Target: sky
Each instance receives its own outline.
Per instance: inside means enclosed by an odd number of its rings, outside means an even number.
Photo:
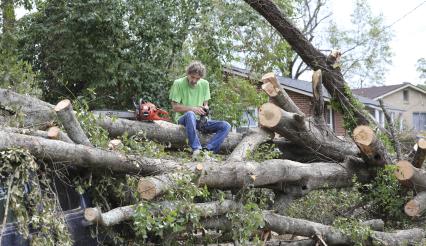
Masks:
[[[413,84],[417,84],[422,83],[416,70],[416,63],[419,58],[426,58],[426,0],[369,0],[374,15],[382,14],[384,18],[386,26],[390,25],[397,21],[391,28],[394,32],[394,36],[390,46],[394,53],[393,64],[389,67],[389,71],[385,80],[385,85],[400,84],[404,82],[409,82]],[[345,21],[349,21],[349,17],[352,11],[352,0],[332,0],[332,8],[333,18],[339,23],[345,23]],[[422,3],[422,5],[410,13],[414,8]]]

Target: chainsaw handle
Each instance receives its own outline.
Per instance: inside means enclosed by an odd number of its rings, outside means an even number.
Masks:
[[[166,115],[170,114],[168,112],[162,109],[157,109],[158,114],[162,114]]]

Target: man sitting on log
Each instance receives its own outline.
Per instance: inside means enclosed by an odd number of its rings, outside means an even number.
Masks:
[[[208,112],[208,101],[210,97],[209,81],[202,79],[205,75],[205,66],[200,62],[193,60],[186,69],[186,76],[175,80],[171,88],[169,98],[172,102],[172,108],[176,113],[175,120],[177,123],[185,126],[187,136],[193,152],[193,158],[195,159],[200,155],[202,150],[211,151],[218,154],[221,145],[231,129],[229,122],[223,121],[210,120],[207,118]],[[216,133],[205,146],[201,145],[199,138],[197,134],[197,129],[203,133]]]

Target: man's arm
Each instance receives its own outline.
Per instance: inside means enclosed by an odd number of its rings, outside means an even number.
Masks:
[[[203,107],[196,107],[186,106],[178,103],[174,101],[171,102],[173,111],[177,112],[181,112],[184,113],[189,111],[193,111],[195,113],[199,115],[204,115],[205,113],[205,111],[201,108]],[[206,105],[207,101],[206,100],[205,104],[202,105]]]

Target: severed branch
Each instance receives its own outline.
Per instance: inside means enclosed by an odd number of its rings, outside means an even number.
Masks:
[[[47,131],[48,132],[39,130],[23,128],[6,127],[2,127],[1,130],[6,132],[15,133],[32,136],[45,138],[48,139],[53,139],[63,141],[69,143],[74,143],[67,135],[59,130],[60,129],[56,127],[52,127]]]
[[[325,126],[324,111],[324,101],[322,89],[322,73],[320,69],[314,72],[312,76],[312,80],[313,102],[313,117],[315,122],[320,126]]]
[[[91,224],[99,224],[105,226],[111,226],[130,219],[134,216],[136,207],[138,205],[130,205],[127,206],[116,208],[104,213],[98,208],[86,208],[84,214],[84,218]],[[231,211],[235,210],[240,205],[233,201],[229,200],[225,200],[220,202],[195,203],[193,207],[201,213],[201,217],[208,217],[219,216]],[[177,203],[171,202],[162,202],[156,204],[160,208],[156,209],[152,209],[151,213],[155,214],[159,213],[162,209],[166,209],[175,210],[177,207]]]
[[[426,210],[426,191],[424,191],[419,193],[405,205],[404,210],[407,215],[411,217],[417,218],[424,214],[424,213]]]
[[[365,162],[371,165],[383,166],[392,162],[380,142],[373,131],[370,127],[364,125],[360,125],[355,128],[353,132],[353,138],[355,142],[361,151],[361,155]]]
[[[54,108],[55,111],[60,121],[61,122],[70,138],[76,143],[88,146],[94,146],[90,142],[83,130],[74,113],[70,100],[66,99],[59,102]]]
[[[400,143],[397,137],[394,125],[392,120],[389,114],[384,105],[383,100],[384,99],[379,99],[380,107],[381,107],[385,117],[387,124],[389,128],[389,133],[390,131],[389,137],[391,140],[396,152],[398,162],[400,159],[401,161],[401,148]]]
[[[398,168],[395,172],[395,174],[397,178],[404,186],[411,187],[415,188],[418,191],[426,191],[426,171],[415,167],[409,162],[404,160],[397,162],[397,168]]]
[[[331,161],[343,161],[348,155],[355,156],[359,154],[359,150],[353,142],[340,139],[333,133],[326,128],[319,129],[316,125],[305,119],[303,115],[289,112],[283,110],[274,104],[270,103],[266,103],[261,106],[259,110],[259,121],[262,126],[268,128],[284,137],[293,143],[304,148],[308,148],[310,152],[319,155],[324,159],[326,157]]]
[[[82,145],[72,144],[56,140],[52,140],[36,137],[6,132],[0,130],[0,150],[8,149],[12,147],[19,147],[27,149],[37,158],[51,162],[61,163],[65,165],[69,165],[92,168],[101,168],[110,170],[121,173],[131,173],[143,175],[147,175],[158,174],[167,171],[171,171],[179,167],[179,163],[171,160],[153,159],[140,156],[129,155],[125,155],[115,152],[103,150]]]
[[[416,146],[417,146],[417,150],[415,152],[412,162],[413,166],[418,167],[416,168],[421,168],[425,160],[426,156],[426,140],[422,138],[420,138],[417,143]]]
[[[298,114],[304,116],[304,114],[289,96],[279,83],[274,73],[268,73],[264,75],[263,74],[262,79],[261,79],[263,83],[262,88],[269,96],[272,102],[279,107],[289,112],[297,113]]]
[[[328,187],[347,187],[352,185],[352,176],[357,175],[360,180],[369,180],[371,176],[362,165],[354,165],[350,162],[342,163],[328,163],[320,162],[307,164],[286,160],[277,159],[264,161],[260,163],[254,162],[240,162],[226,161],[222,163],[204,162],[202,167],[202,171],[197,184],[202,187],[206,186],[210,188],[225,189],[240,189],[248,186],[259,187],[265,187],[280,191],[296,193],[298,195],[303,195],[313,190]],[[166,174],[141,178],[138,187],[138,191],[142,198],[150,200],[162,194],[176,186],[179,180],[179,173],[166,173]],[[197,163],[190,163],[186,165],[186,169],[196,173],[200,171]],[[293,188],[293,191],[288,190],[288,187]]]
[[[250,129],[248,133],[246,134],[242,140],[235,148],[228,158],[228,161],[241,161],[246,160],[247,157],[249,153],[254,151],[259,145],[273,138],[273,133],[265,129],[259,128],[255,128],[257,129]]]

